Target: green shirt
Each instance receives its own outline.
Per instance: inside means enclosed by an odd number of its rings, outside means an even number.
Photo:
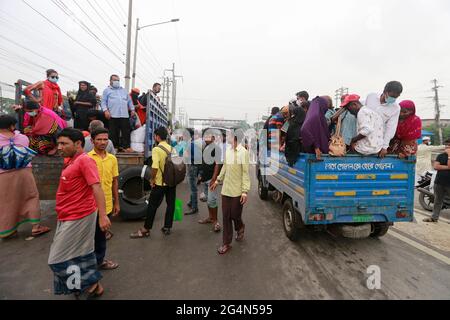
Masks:
[[[249,193],[251,184],[249,173],[249,153],[242,145],[238,145],[236,149],[232,148],[227,149],[223,167],[217,180],[223,182],[222,195],[230,197],[240,197],[244,193]]]

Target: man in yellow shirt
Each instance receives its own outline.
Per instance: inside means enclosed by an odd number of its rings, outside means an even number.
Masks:
[[[107,214],[113,214],[113,216],[117,216],[120,212],[120,208],[118,192],[118,178],[119,174],[118,169],[118,162],[116,157],[106,151],[109,139],[109,130],[101,128],[91,132],[91,137],[94,148],[88,155],[96,162],[100,178],[101,184],[105,197]],[[111,261],[104,259],[106,254],[106,248],[107,234],[101,231],[97,222],[97,228],[95,238],[95,252],[99,268],[103,270],[111,270],[116,269],[119,265]]]
[[[158,146],[152,149],[152,169],[150,181],[152,187],[147,210],[147,215],[144,227],[129,236],[133,239],[148,238],[150,235],[156,213],[165,196],[166,199],[167,207],[165,215],[165,224],[161,231],[166,235],[170,235],[174,217],[176,194],[176,187],[170,187],[164,184],[163,179],[163,174],[167,157],[167,152],[172,153],[172,147],[167,142],[168,132],[166,128],[160,127],[154,132],[155,140],[158,144]]]
[[[226,151],[224,164],[218,177],[215,183],[211,186],[211,190],[215,190],[221,181],[223,182],[222,193],[223,237],[223,246],[218,249],[219,254],[225,254],[230,250],[233,237],[233,222],[237,233],[236,240],[241,242],[244,238],[245,225],[242,220],[242,216],[243,206],[246,204],[251,186],[249,172],[249,153],[238,141],[238,135],[233,137],[232,146]]]

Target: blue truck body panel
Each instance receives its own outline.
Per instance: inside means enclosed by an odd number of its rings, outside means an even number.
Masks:
[[[294,167],[289,167],[283,154],[272,153],[265,165],[260,165],[260,171],[265,187],[271,186],[292,199],[294,206],[301,215],[305,225],[312,225],[387,222],[409,222],[413,220],[414,212],[414,193],[415,157],[403,160],[393,156],[389,156],[384,159],[354,155],[339,158],[324,156],[321,161],[317,161],[315,155],[301,154]]]
[[[152,157],[151,151],[153,146],[155,142],[153,134],[156,129],[160,127],[168,127],[168,112],[166,108],[155,98],[151,92],[149,92],[147,102],[147,112],[145,142],[145,159]]]

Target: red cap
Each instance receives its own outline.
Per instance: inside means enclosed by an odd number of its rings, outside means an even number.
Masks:
[[[346,96],[344,101],[341,105],[341,107],[344,107],[351,103],[351,102],[355,102],[360,100],[360,96],[355,94],[350,94]]]

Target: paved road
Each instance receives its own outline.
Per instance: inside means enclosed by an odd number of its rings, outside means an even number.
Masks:
[[[176,223],[172,235],[165,237],[160,232],[163,208],[159,212],[151,238],[143,240],[130,240],[128,235],[140,226],[142,222],[130,222],[114,221],[113,230],[116,236],[109,242],[108,257],[122,264],[118,270],[105,272],[103,281],[106,291],[104,299],[342,299],[450,299],[450,247],[442,241],[432,241],[420,236],[413,229],[441,228],[435,232],[446,240],[450,239],[450,225],[442,221],[438,226],[411,224],[397,228],[381,239],[352,240],[335,237],[327,233],[307,232],[298,243],[292,243],[284,235],[281,220],[281,207],[277,203],[260,201],[256,193],[256,181],[253,179],[253,190],[243,216],[247,226],[246,240],[240,244],[236,244],[227,256],[219,256],[215,251],[221,243],[222,234],[214,234],[208,227],[197,224],[198,216],[186,217],[184,221]],[[46,263],[53,233],[30,241],[25,240],[30,230],[28,226],[23,228],[19,238],[0,242],[0,299],[71,299],[71,297],[55,297],[52,293],[52,275]],[[377,264],[381,269],[381,290],[369,290],[366,285],[367,267]],[[55,227],[55,217],[51,203],[42,203],[46,224]],[[188,187],[183,184],[179,190],[179,197],[186,201],[188,197]],[[206,215],[206,206],[201,204],[201,215]],[[418,213],[417,221],[423,217]]]

